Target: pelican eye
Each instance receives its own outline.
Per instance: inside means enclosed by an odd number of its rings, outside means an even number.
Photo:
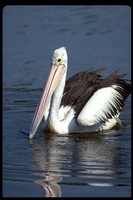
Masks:
[[[57,59],[57,64],[60,64],[62,61],[62,59],[60,58]]]

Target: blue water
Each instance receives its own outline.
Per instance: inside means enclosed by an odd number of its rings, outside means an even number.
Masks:
[[[93,68],[96,69],[106,67],[102,74],[106,76],[117,69],[121,69],[120,73],[128,73],[127,78],[131,79],[131,9],[127,6],[6,6],[3,10],[3,135],[3,166],[2,170],[3,176],[2,192],[4,197],[43,197],[50,196],[73,197],[127,197],[131,196],[131,109],[131,97],[129,96],[126,102],[126,107],[121,114],[121,118],[126,127],[120,130],[114,130],[104,133],[62,136],[56,135],[49,135],[43,134],[41,126],[33,141],[29,141],[27,135],[22,134],[23,131],[28,133],[34,112],[47,76],[50,65],[50,57],[52,56],[54,49],[64,46],[67,48],[69,59],[68,77],[82,70]]]

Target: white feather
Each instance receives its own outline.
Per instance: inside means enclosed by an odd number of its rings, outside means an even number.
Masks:
[[[71,108],[71,106],[64,106],[62,105],[59,110],[59,120],[61,121],[65,119],[69,112]]]
[[[112,111],[113,112],[115,116],[115,114],[113,110],[113,106],[114,107],[118,110],[118,98],[123,99],[122,95],[115,89],[119,88],[120,90],[120,86],[114,85],[110,86],[112,87],[108,87],[102,88],[96,91],[92,97],[91,97],[82,110],[77,119],[78,123],[83,126],[91,126],[99,123],[101,118],[102,119],[105,120],[105,119],[108,120],[107,115],[107,113],[111,115],[112,115]]]

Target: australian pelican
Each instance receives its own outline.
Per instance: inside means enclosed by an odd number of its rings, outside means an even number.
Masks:
[[[91,71],[93,70],[82,71],[76,74],[72,77],[66,81],[67,68],[68,64],[68,59],[67,52],[64,46],[60,48],[55,50],[53,54],[52,60],[52,64],[43,92],[42,96],[38,105],[35,112],[32,122],[30,130],[29,138],[33,138],[41,121],[44,117],[45,124],[45,128],[51,132],[60,134],[73,133],[86,133],[99,131],[104,130],[108,130],[115,126],[117,123],[121,123],[119,117],[121,111],[124,106],[124,103],[127,97],[129,96],[131,88],[131,84],[125,79],[122,77],[126,74],[118,74],[118,70],[112,73],[111,75],[104,79],[99,74],[104,70],[102,69]]]

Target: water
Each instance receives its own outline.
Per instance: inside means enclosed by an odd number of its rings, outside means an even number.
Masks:
[[[68,78],[80,70],[88,69],[92,67],[95,69],[107,67],[102,76],[106,76],[116,69],[121,68],[121,73],[128,73],[127,78],[131,78],[130,72],[131,68],[131,9],[127,6],[8,6],[3,9],[3,144],[3,180],[2,193],[4,197],[39,197],[50,196],[73,197],[127,197],[131,196],[131,130],[130,126],[131,122],[131,97],[127,99],[126,106],[121,115],[121,119],[128,127],[120,130],[112,130],[104,133],[62,136],[42,134],[41,126],[33,141],[29,141],[27,135],[22,134],[21,130],[28,133],[30,127],[31,121],[50,67],[50,59],[54,49],[64,46],[67,48],[69,59]]]

